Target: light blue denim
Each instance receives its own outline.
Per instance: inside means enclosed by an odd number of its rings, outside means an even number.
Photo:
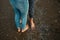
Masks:
[[[27,19],[28,12],[29,8],[29,4],[28,0],[10,0],[10,4],[11,4],[14,10],[15,15],[15,19],[16,27],[18,28],[19,27],[23,29],[26,27]],[[22,21],[22,23],[20,23],[20,18]]]

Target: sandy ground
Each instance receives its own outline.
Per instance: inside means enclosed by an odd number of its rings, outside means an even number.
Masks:
[[[36,25],[36,29],[33,31],[32,32],[30,28],[28,31],[27,31],[23,33],[17,33],[17,31],[14,21],[14,15],[11,5],[9,4],[9,0],[0,0],[0,40],[60,40],[60,0],[36,0],[35,3],[35,10],[34,8],[35,11],[34,16],[34,20]]]

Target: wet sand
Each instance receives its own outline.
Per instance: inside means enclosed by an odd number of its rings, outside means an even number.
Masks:
[[[60,0],[36,0],[35,3],[35,7],[34,11],[35,9],[34,17],[34,21],[36,25],[36,29],[33,31],[32,32],[30,28],[28,31],[27,31],[23,33],[17,33],[17,31],[14,21],[14,13],[12,9],[11,5],[10,5],[8,0],[0,0],[0,40],[60,40]]]

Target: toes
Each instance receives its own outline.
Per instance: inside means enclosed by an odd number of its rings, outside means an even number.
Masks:
[[[31,25],[31,29],[34,30],[35,28],[35,24],[33,22]]]
[[[18,26],[18,32],[20,32],[20,28]]]
[[[28,30],[28,25],[26,25],[26,26],[23,30],[22,28],[22,32],[24,32]]]

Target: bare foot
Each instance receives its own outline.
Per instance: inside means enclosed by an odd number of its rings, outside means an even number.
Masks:
[[[35,28],[35,23],[33,22],[33,18],[30,19],[31,29],[34,30]]]
[[[35,23],[32,22],[31,25],[31,29],[34,30],[35,28]]]
[[[27,31],[29,27],[28,26],[27,24],[26,26],[23,30],[22,28],[22,32],[23,32]]]
[[[18,26],[18,34],[20,32],[20,28]]]

